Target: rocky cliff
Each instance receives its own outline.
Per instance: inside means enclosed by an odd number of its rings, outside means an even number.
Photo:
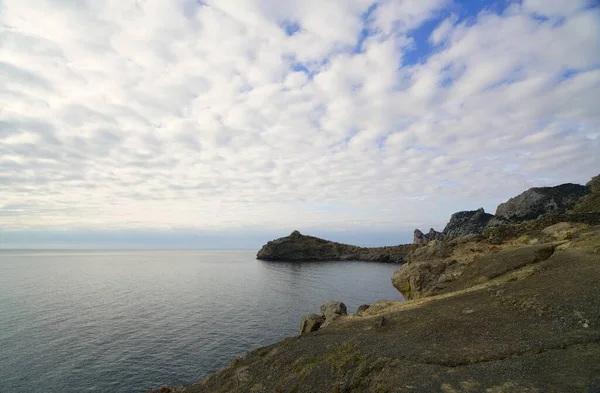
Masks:
[[[192,385],[177,387],[164,387],[162,392],[211,393],[283,392],[288,393],[336,392],[363,393],[458,393],[495,392],[499,393],[536,392],[553,393],[576,392],[600,392],[600,292],[596,289],[600,278],[600,227],[585,226],[573,230],[563,241],[534,245],[505,244],[497,250],[495,245],[481,244],[471,251],[474,239],[466,243],[456,242],[452,251],[458,256],[456,248],[461,246],[465,266],[457,277],[447,282],[443,279],[421,298],[404,302],[379,301],[353,315],[348,315],[341,302],[331,302],[301,324],[305,333],[253,351],[233,361],[226,367]],[[429,270],[433,278],[445,275],[432,264]],[[328,318],[332,322],[323,327]]]
[[[402,263],[406,255],[413,247],[408,245],[368,248],[334,242],[311,236],[302,235],[299,231],[294,231],[288,236],[270,241],[261,248],[257,254],[257,259],[273,261],[320,261],[343,260],[354,260],[371,261],[395,263]]]
[[[532,188],[498,206],[496,212],[496,216],[516,221],[534,219],[544,214],[562,214],[573,208],[580,198],[589,193],[588,187],[576,184],[567,183],[553,187],[544,187]]]
[[[305,316],[301,322],[299,335],[253,351],[233,361],[226,367],[192,385],[162,388],[161,392],[209,393],[284,392],[428,393],[523,392],[537,393],[600,392],[600,292],[596,289],[600,278],[600,207],[592,196],[600,192],[597,176],[586,189],[591,191],[569,205],[569,211],[550,213],[534,209],[533,220],[511,220],[486,214],[483,209],[455,214],[442,234],[431,236],[415,232],[415,245],[401,247],[404,264],[393,274],[392,283],[409,300],[405,302],[381,301],[362,307],[351,316],[342,302],[326,302],[318,313]],[[288,237],[269,242],[258,254],[266,259],[312,259],[357,259],[362,255],[386,255],[369,250],[294,233]]]

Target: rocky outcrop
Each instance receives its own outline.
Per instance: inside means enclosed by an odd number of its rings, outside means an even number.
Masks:
[[[481,234],[483,230],[494,216],[485,212],[483,208],[472,211],[463,211],[452,214],[449,222],[444,229],[442,233],[443,235],[443,239],[447,241],[470,234]]]
[[[564,222],[588,224],[592,226],[596,225],[600,225],[600,211],[596,212],[559,214],[546,214],[536,219],[517,223],[513,223],[485,228],[482,234],[491,244],[501,244],[521,237],[526,236],[532,239],[540,238],[543,229],[552,225]]]
[[[545,214],[563,214],[575,206],[578,200],[589,192],[588,187],[576,184],[568,183],[553,187],[540,187],[532,188],[498,206],[496,212],[496,216],[515,221],[531,220],[539,217]]]
[[[337,301],[328,301],[320,307],[321,314],[325,320],[325,321],[321,327],[325,327],[341,317],[347,315],[347,308],[345,304],[341,302]]]
[[[487,252],[464,266],[461,274],[427,298],[404,302],[377,302],[358,316],[345,316],[324,329],[288,339],[253,351],[197,383],[174,390],[185,393],[310,392],[385,393],[474,392],[596,392],[600,386],[600,294],[596,287],[600,279],[600,226],[574,233],[570,241],[559,246],[547,244]],[[453,255],[460,246],[467,252],[472,243],[456,244]]]
[[[337,301],[328,301],[320,307],[320,314],[311,314],[302,317],[301,321],[300,334],[304,334],[316,331],[329,325],[339,318],[347,315],[347,308],[344,303]]]
[[[584,196],[576,203],[571,212],[574,213],[583,213],[600,212],[600,175],[598,175],[586,184],[590,193]]]
[[[289,236],[270,241],[261,248],[257,254],[257,259],[272,261],[320,261],[343,260],[352,260],[371,261],[393,263],[402,263],[406,255],[413,247],[409,245],[402,245],[396,246],[368,248],[334,242],[311,236],[306,236],[297,231],[293,231]]]
[[[442,234],[441,233],[436,231],[432,228],[430,228],[430,230],[428,234],[424,234],[423,232],[418,229],[414,230],[413,244],[418,245],[422,245],[426,244],[430,241],[441,238]]]
[[[325,321],[322,315],[315,314],[312,314],[302,317],[301,321],[300,334],[303,334],[311,332],[317,331]]]

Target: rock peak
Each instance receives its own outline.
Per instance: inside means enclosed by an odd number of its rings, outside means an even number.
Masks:
[[[294,230],[290,235],[290,237],[295,237],[302,236],[300,232],[298,230]]]

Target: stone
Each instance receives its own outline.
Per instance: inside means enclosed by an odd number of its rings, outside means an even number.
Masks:
[[[426,236],[423,232],[418,229],[415,229],[414,232],[413,240],[413,244],[419,245],[423,245],[427,243],[428,240]]]
[[[423,232],[418,229],[415,229],[414,232],[413,240],[413,244],[418,245],[424,245],[428,243],[430,241],[441,238],[441,233],[436,231],[432,228],[430,228],[430,230],[428,234],[424,234]]]
[[[365,311],[371,307],[369,306],[371,305],[365,304],[358,306],[356,314],[359,314]]]
[[[416,248],[409,253],[406,258],[408,264],[418,261],[438,259],[441,259],[449,257],[451,253],[451,249],[446,242],[439,240],[434,240],[429,242],[426,246]]]
[[[301,321],[300,334],[303,334],[316,331],[321,327],[325,320],[322,315],[315,314],[311,314],[302,317]]]
[[[515,221],[533,220],[545,214],[562,214],[573,208],[580,198],[589,193],[589,187],[577,184],[567,183],[552,187],[540,187],[532,188],[498,206],[496,210],[496,216]]]
[[[343,316],[347,315],[347,308],[345,304],[341,302],[337,301],[328,301],[320,307],[320,311],[322,316],[325,320],[321,327],[325,327],[332,323],[335,320]]]
[[[449,222],[442,232],[444,240],[448,241],[463,236],[471,234],[481,234],[488,223],[494,216],[485,212],[483,208],[472,211],[463,211],[452,214]]]

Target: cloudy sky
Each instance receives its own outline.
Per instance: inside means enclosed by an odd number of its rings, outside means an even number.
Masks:
[[[427,0],[0,0],[0,247],[41,246],[257,247],[269,239],[295,230],[360,244],[395,244],[411,241],[414,227],[442,229],[452,212],[482,207],[493,212],[498,203],[531,187],[569,182],[583,183],[600,172],[600,10],[596,1],[558,0],[489,1]]]

